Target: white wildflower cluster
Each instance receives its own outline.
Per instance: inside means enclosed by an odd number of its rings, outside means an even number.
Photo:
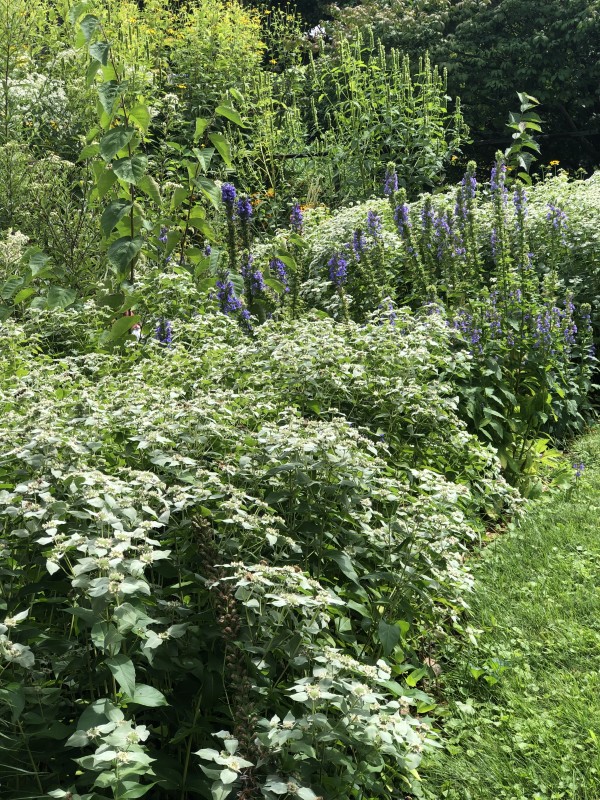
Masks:
[[[9,108],[11,109],[11,116],[19,117],[22,123],[32,125],[43,117],[58,126],[67,115],[68,105],[67,95],[63,83],[38,72],[28,70],[18,77],[12,76],[7,83]],[[4,103],[3,99],[0,92],[0,100]]]
[[[15,231],[10,228],[0,237],[0,267],[5,275],[14,270],[21,260],[29,241],[29,237],[19,231]]]

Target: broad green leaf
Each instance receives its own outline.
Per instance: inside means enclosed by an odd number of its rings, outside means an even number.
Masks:
[[[317,796],[309,787],[301,787],[296,792],[297,796],[301,798],[301,800],[316,800]]]
[[[141,130],[145,133],[147,132],[151,121],[151,116],[148,108],[145,104],[139,103],[129,109],[128,115],[130,120],[136,123]]]
[[[24,278],[19,276],[11,276],[2,286],[0,290],[0,297],[5,300],[11,299],[24,285]]]
[[[64,287],[52,286],[48,289],[46,301],[47,308],[52,309],[58,308],[63,309],[72,304],[77,299],[77,293],[72,289]]]
[[[87,0],[76,4],[69,10],[68,16],[68,20],[71,25],[75,25],[79,19],[93,4]]]
[[[239,113],[231,107],[223,105],[219,105],[215,110],[215,113],[226,118],[235,124],[241,127],[245,127],[245,124],[242,119]]]
[[[78,161],[84,161],[91,158],[95,157],[99,153],[100,149],[98,143],[92,143],[85,146],[81,151],[78,158]]]
[[[111,161],[118,152],[127,146],[134,134],[134,129],[130,127],[126,127],[122,126],[111,129],[101,140],[99,144],[100,153],[106,162]]]
[[[198,142],[201,137],[203,136],[205,131],[209,124],[209,120],[202,118],[196,118],[195,127],[195,132],[193,138],[194,142]]]
[[[279,259],[282,263],[293,271],[297,270],[297,265],[295,260],[289,253],[281,252],[276,252],[275,257]]]
[[[118,199],[110,203],[104,211],[101,218],[101,227],[104,237],[108,237],[119,221],[132,209],[132,203],[122,199]]]
[[[13,309],[10,307],[2,305],[0,305],[0,322],[4,322],[7,318],[8,319],[11,314]]]
[[[382,620],[380,620],[378,627],[378,634],[383,650],[385,656],[389,655],[400,641],[400,628],[396,625],[391,625]]]
[[[148,707],[155,707],[168,705],[166,698],[161,692],[153,687],[143,684],[141,684],[136,686],[135,692],[131,699],[134,703]]]
[[[284,294],[286,289],[285,285],[277,279],[270,277],[265,277],[264,281],[266,285],[278,294]]]
[[[406,679],[407,685],[412,688],[416,686],[418,682],[428,675],[428,670],[425,668],[419,668],[412,671]]]
[[[113,163],[113,171],[119,179],[131,184],[136,185],[139,180],[143,177],[147,169],[148,161],[146,157],[142,155],[134,155],[134,156],[119,159]]]
[[[94,166],[100,166],[99,174],[96,174],[96,189],[98,194],[98,198],[101,199],[108,193],[117,180],[117,177],[112,170],[103,168],[103,161]],[[94,170],[95,174],[96,170]]]
[[[189,193],[187,189],[181,186],[175,188],[171,201],[171,209],[174,210],[180,206],[188,197]]]
[[[140,252],[143,243],[140,237],[123,236],[110,245],[107,253],[108,259],[112,266],[115,267],[119,274],[124,274],[132,262]]]
[[[25,707],[25,696],[23,686],[17,683],[7,683],[0,690],[0,700],[8,706],[11,712],[11,720],[14,724],[20,718],[21,714]]]
[[[107,115],[112,115],[115,104],[122,91],[121,85],[115,80],[110,80],[101,84],[98,88],[98,93],[101,105]]]
[[[333,561],[337,564],[344,575],[350,580],[355,583],[359,583],[358,577],[351,560],[349,556],[346,553],[335,551],[329,554]]]
[[[138,189],[151,198],[156,205],[160,206],[162,200],[158,183],[150,174],[145,174],[139,181],[137,185]]]
[[[51,272],[48,265],[51,260],[50,256],[40,250],[34,249],[34,250],[29,257],[28,262],[29,269],[31,270],[32,277],[44,277]]]
[[[123,654],[121,654],[105,660],[105,663],[118,684],[122,691],[132,697],[135,690],[135,669],[133,663],[129,657]]]
[[[109,341],[116,341],[129,333],[133,325],[139,323],[141,320],[141,316],[126,316],[119,319],[112,325],[108,338]]]
[[[90,42],[89,41],[100,25],[98,18],[91,14],[87,14],[80,23],[80,28],[84,36],[86,41]]]
[[[215,149],[213,148],[193,148],[193,152],[197,159],[204,172],[208,171],[213,155],[214,157]]]
[[[86,86],[91,86],[94,82],[97,73],[100,68],[101,64],[100,62],[95,60],[91,60],[87,67],[86,74]]]
[[[13,300],[14,305],[17,305],[29,298],[33,294],[35,293],[35,288],[29,287],[20,290],[16,295]]]
[[[220,210],[221,208],[221,192],[214,182],[202,176],[201,176],[196,179],[196,184],[211,203],[215,209]]]
[[[89,46],[89,56],[95,61],[104,66],[108,63],[108,58],[110,50],[110,44],[107,42],[95,42]]]
[[[209,133],[209,139],[221,156],[223,160],[228,167],[232,167],[231,146],[225,137],[221,133]]]
[[[231,786],[217,782],[212,784],[211,788],[211,792],[212,800],[226,800],[230,797],[231,793]]]

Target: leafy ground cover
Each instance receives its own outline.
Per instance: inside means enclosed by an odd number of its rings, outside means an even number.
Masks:
[[[440,680],[444,695],[448,698],[450,716],[444,724],[448,738],[443,748],[425,767],[426,796],[436,800],[590,800],[600,795],[600,727],[599,674],[600,630],[599,626],[600,534],[597,523],[600,504],[600,434],[596,432],[579,442],[576,459],[587,466],[574,491],[556,496],[531,508],[522,526],[491,543],[473,566],[475,588],[471,604],[471,624],[482,632],[476,646],[468,646],[459,658],[450,653]]]

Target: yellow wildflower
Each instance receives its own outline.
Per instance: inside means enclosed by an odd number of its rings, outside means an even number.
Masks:
[[[558,160],[551,160],[549,163],[550,166],[558,166],[560,163],[560,161]]]

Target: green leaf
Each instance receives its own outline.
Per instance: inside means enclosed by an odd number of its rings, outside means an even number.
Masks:
[[[415,687],[418,682],[423,678],[427,676],[428,672],[427,668],[419,668],[412,671],[408,677],[406,678],[406,682],[409,687]]]
[[[98,93],[101,105],[104,110],[108,115],[112,115],[115,103],[123,90],[120,84],[115,80],[110,80],[101,84],[98,88]]]
[[[124,236],[116,240],[108,249],[107,255],[109,261],[113,267],[115,267],[119,274],[125,273],[130,264],[136,257],[140,251],[142,246],[142,239],[139,237]]]
[[[117,224],[132,208],[132,203],[122,199],[118,199],[110,203],[104,211],[101,218],[101,228],[104,236],[108,237]]]
[[[98,194],[98,198],[101,199],[108,193],[117,180],[117,177],[112,170],[103,168],[103,163],[101,162],[93,166],[99,166],[101,171],[97,172],[95,169],[96,179],[96,189]]]
[[[110,44],[107,42],[96,42],[89,46],[89,54],[92,59],[100,65],[107,66],[110,49]]]
[[[25,707],[25,696],[23,687],[17,683],[9,683],[0,689],[0,700],[8,705],[11,712],[11,720],[14,724],[19,719]]]
[[[134,134],[134,128],[121,126],[111,129],[101,140],[99,144],[100,152],[105,161],[111,161],[118,152],[127,146]]]
[[[202,193],[211,203],[216,210],[220,210],[221,206],[221,192],[214,182],[202,176],[201,176],[196,179],[196,183]]]
[[[122,691],[132,697],[135,691],[135,668],[130,658],[123,654],[121,654],[105,660],[105,663],[118,684]]]
[[[195,127],[195,131],[193,139],[195,143],[202,137],[205,131],[209,124],[209,120],[202,118],[196,118]]]
[[[239,113],[231,107],[223,105],[219,105],[215,110],[215,113],[226,118],[235,124],[241,127],[246,127]]]
[[[92,60],[89,64],[86,71],[86,86],[89,87],[94,83],[95,77],[99,70],[101,65],[100,61]]]
[[[5,282],[0,290],[0,297],[5,300],[11,299],[23,286],[24,282],[24,278],[19,276],[13,276]]]
[[[100,151],[100,146],[96,143],[92,143],[85,146],[81,151],[78,158],[78,161],[84,161],[91,158],[95,157]]]
[[[131,699],[133,703],[134,703],[148,707],[155,707],[168,705],[166,698],[161,692],[153,687],[143,684],[136,686],[135,692]]]
[[[274,256],[283,262],[282,263],[293,271],[297,271],[297,264],[295,260],[289,253],[283,252],[278,251]]]
[[[383,620],[380,620],[378,627],[378,634],[383,650],[385,656],[389,655],[400,641],[401,632],[398,626],[394,624],[390,625]]]
[[[108,337],[108,341],[114,341],[119,339],[128,334],[132,326],[140,322],[142,317],[138,316],[125,316],[116,321],[112,326]]]
[[[63,309],[72,304],[77,299],[77,294],[73,289],[56,286],[51,286],[48,290],[46,301],[47,309],[54,309],[58,308]]]
[[[231,150],[230,144],[222,134],[216,132],[209,134],[209,139],[221,156],[223,160],[228,167],[232,167]]]
[[[193,148],[193,152],[197,159],[204,172],[208,171],[213,155],[214,157],[215,149],[213,148]]]
[[[80,2],[74,5],[69,11],[68,16],[68,20],[71,25],[75,25],[79,19],[93,4],[87,0],[83,1],[85,2]]]
[[[158,183],[150,174],[145,174],[139,181],[137,185],[139,190],[151,198],[156,205],[160,206],[162,200]]]
[[[47,265],[51,259],[49,255],[39,250],[34,250],[30,256],[28,262],[29,269],[31,270],[32,277],[44,277],[51,272]]]
[[[270,277],[265,277],[264,281],[266,285],[278,294],[284,294],[286,288],[284,284],[278,280],[274,278]]]
[[[189,193],[188,190],[181,186],[175,188],[171,201],[171,209],[174,210],[180,206],[188,197]]]
[[[359,583],[359,579],[349,556],[345,553],[337,551],[333,551],[330,555],[332,559],[338,566],[343,574],[350,580],[355,583]]]
[[[139,180],[143,177],[147,169],[148,159],[142,155],[137,155],[119,159],[113,163],[113,171],[118,178],[130,184],[136,185]]]
[[[29,298],[36,291],[32,287],[28,287],[20,290],[16,295],[13,300],[14,305],[17,305]]]
[[[93,15],[87,14],[80,23],[80,28],[85,38],[85,40],[89,42],[91,38],[96,31],[100,25],[98,18]]]
[[[148,108],[145,104],[139,103],[129,109],[129,118],[134,121],[145,134],[150,126],[151,116]]]
[[[297,796],[301,798],[301,800],[316,800],[317,796],[309,787],[301,787],[296,792]]]

